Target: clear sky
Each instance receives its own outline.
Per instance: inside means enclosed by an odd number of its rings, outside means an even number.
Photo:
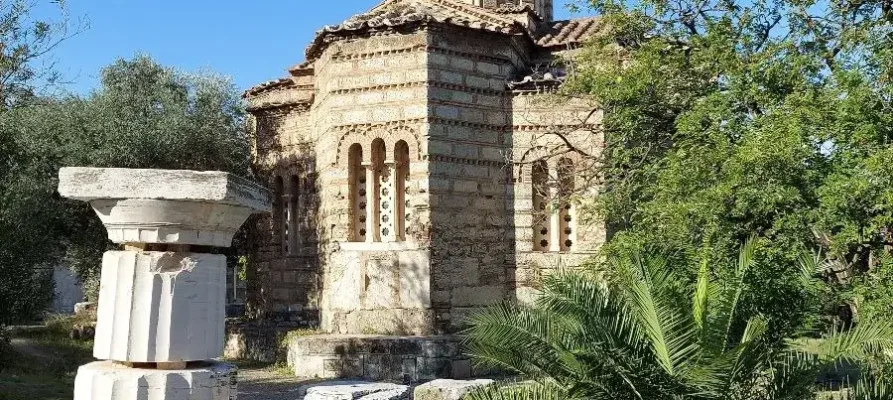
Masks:
[[[57,68],[70,83],[66,89],[76,93],[87,93],[97,85],[99,69],[118,58],[128,58],[138,53],[147,53],[161,63],[189,71],[208,69],[231,76],[238,87],[244,89],[264,81],[285,76],[287,68],[304,60],[303,51],[317,30],[325,25],[334,25],[377,4],[381,0],[258,0],[252,1],[212,0],[66,0],[72,19],[85,16],[90,24],[84,32],[63,43],[54,54]],[[565,6],[570,0],[556,0],[556,19],[570,18],[570,14]],[[49,0],[39,0],[39,15],[50,11]]]

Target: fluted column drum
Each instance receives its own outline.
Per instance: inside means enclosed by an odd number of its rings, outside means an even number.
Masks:
[[[236,378],[236,368],[230,364],[220,363],[210,363],[203,367],[180,370],[165,370],[132,368],[108,361],[100,361],[81,366],[78,370],[75,382],[75,399],[82,400],[226,400],[235,399],[237,395]]]
[[[221,357],[224,344],[226,256],[200,253],[109,251],[103,258],[94,354],[97,359],[142,363],[151,362],[196,361]]]

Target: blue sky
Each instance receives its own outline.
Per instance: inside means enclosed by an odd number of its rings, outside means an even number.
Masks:
[[[381,0],[257,0],[248,2],[227,0],[66,0],[72,19],[85,16],[90,26],[83,32],[62,44],[54,54],[57,68],[69,82],[67,90],[77,93],[87,93],[97,85],[99,70],[119,57],[129,58],[138,53],[149,54],[161,63],[189,71],[208,69],[231,76],[238,87],[244,89],[261,82],[283,76],[288,67],[303,60],[303,50],[322,25],[339,23],[354,14],[366,11]],[[565,19],[571,16],[565,6],[570,0],[556,0],[556,19]],[[53,11],[47,0],[41,0],[38,16]]]

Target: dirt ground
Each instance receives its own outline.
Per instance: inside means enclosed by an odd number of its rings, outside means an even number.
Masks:
[[[67,330],[73,324],[69,321],[60,319],[45,326],[17,327],[12,332],[10,343],[13,353],[9,364],[0,373],[0,400],[72,400],[74,378],[78,366],[92,361],[92,342],[71,339],[67,337]],[[298,400],[298,387],[307,382],[288,375],[288,371],[282,367],[236,362],[239,367],[239,400]]]
[[[288,376],[280,369],[268,368],[252,368],[240,368],[238,378],[239,400],[294,400],[298,399],[298,390],[302,383],[307,382],[294,377]]]

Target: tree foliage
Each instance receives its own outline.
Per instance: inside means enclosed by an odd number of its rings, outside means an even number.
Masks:
[[[22,318],[41,310],[42,305],[35,296],[45,292],[28,282],[42,266],[68,265],[89,281],[95,281],[102,252],[111,246],[105,231],[89,206],[83,203],[61,199],[56,192],[58,168],[68,166],[222,170],[245,176],[249,174],[249,144],[243,124],[243,111],[238,92],[229,80],[210,74],[186,74],[161,66],[148,57],[142,56],[129,60],[119,60],[102,71],[101,86],[87,97],[40,98],[0,113],[0,142],[5,146],[0,161],[0,201],[3,205],[0,215],[0,277],[0,303],[7,307],[19,300],[23,306],[3,314],[4,318]],[[32,296],[22,296],[22,290],[37,292]]]
[[[37,87],[50,85],[56,82],[60,76],[52,67],[52,62],[47,56],[61,43],[79,32],[85,25],[84,21],[72,24],[69,20],[64,1],[53,1],[61,18],[55,20],[35,19],[32,12],[35,4],[27,0],[1,0],[0,5],[0,110],[8,109],[34,98]]]
[[[819,386],[815,384],[819,375],[846,362],[858,364],[893,349],[893,326],[888,319],[867,320],[847,329],[833,328],[818,339],[774,337],[771,320],[741,306],[750,289],[741,282],[757,271],[756,242],[751,240],[742,247],[737,262],[723,267],[734,271],[734,278],[721,281],[712,273],[722,263],[705,258],[696,266],[671,265],[670,259],[652,253],[633,251],[609,258],[604,282],[582,274],[555,275],[546,279],[543,293],[533,306],[500,305],[471,317],[466,344],[479,366],[521,374],[521,378],[536,381],[522,386],[491,387],[471,397],[478,400],[517,399],[728,399],[755,400],[814,399]],[[859,385],[853,387],[855,398],[893,398],[893,393],[883,392],[884,378],[867,368]],[[801,258],[799,280],[802,287],[825,284],[816,278],[822,267],[812,256]],[[682,283],[675,271],[694,269],[698,278],[693,286]]]
[[[771,267],[749,276],[747,283],[764,290],[750,292],[744,303],[795,329],[821,310],[797,288],[797,260],[802,251],[819,249],[852,271],[864,271],[876,264],[877,255],[893,244],[891,160],[893,149],[893,5],[890,1],[732,0],[595,0],[584,2],[600,14],[606,31],[577,58],[577,74],[566,91],[593,95],[604,109],[603,127],[607,145],[602,163],[603,191],[591,209],[607,220],[613,237],[604,250],[607,255],[639,247],[662,249],[690,262],[699,258],[700,247],[707,246],[714,255],[733,256],[738,244],[753,232],[766,239],[758,242],[760,265]],[[734,280],[732,270],[717,270],[716,275]],[[690,272],[683,276],[693,282],[695,275]]]

